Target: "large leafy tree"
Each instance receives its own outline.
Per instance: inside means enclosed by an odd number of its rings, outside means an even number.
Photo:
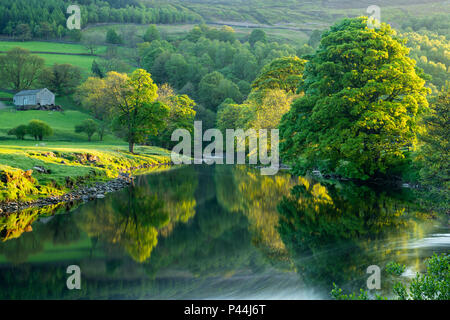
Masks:
[[[4,55],[0,55],[0,83],[4,83],[8,87],[16,91],[30,88],[37,79],[44,65],[44,59],[34,55],[31,55],[28,50],[17,47],[10,50]]]
[[[114,128],[123,136],[129,144],[129,152],[134,153],[134,144],[144,142],[149,134],[156,135],[160,129],[164,126],[164,119],[168,113],[168,107],[162,103],[156,101],[157,97],[157,87],[154,83],[149,73],[142,69],[136,69],[130,76],[113,72],[109,72],[105,80],[106,86],[106,95],[113,106],[113,111],[116,115]]]
[[[104,79],[94,78],[90,78],[77,89],[76,99],[91,110],[96,118],[103,121],[104,123],[113,122],[113,127],[118,135],[124,137],[129,144],[129,151],[133,153],[135,144],[144,142],[148,135],[156,135],[165,125],[165,119],[169,111],[168,108],[164,103],[156,101],[158,96],[157,91],[157,87],[154,83],[149,73],[142,69],[137,69],[130,75],[110,71]],[[100,135],[102,138],[104,131],[104,125],[100,129]]]
[[[289,113],[284,116],[280,125],[281,145],[281,153],[285,161],[293,162],[300,173],[310,169],[318,168],[326,172],[332,172],[351,178],[366,179],[387,174],[389,170],[403,159],[406,151],[415,145],[418,128],[418,117],[428,106],[426,98],[428,91],[424,86],[425,82],[416,70],[415,61],[408,57],[408,50],[402,41],[396,38],[396,33],[388,24],[382,24],[379,29],[368,29],[366,16],[352,19],[346,19],[336,24],[323,34],[318,50],[306,66],[303,88],[305,96],[295,101]]]

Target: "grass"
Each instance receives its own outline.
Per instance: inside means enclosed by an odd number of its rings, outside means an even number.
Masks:
[[[97,143],[90,144],[60,143],[56,142],[43,146],[31,146],[24,142],[19,142],[13,145],[6,145],[0,144],[0,202],[11,201],[25,201],[34,200],[40,197],[59,196],[76,187],[98,181],[104,181],[117,177],[121,171],[129,171],[133,168],[144,167],[170,163],[170,152],[164,149],[156,147],[138,146],[135,150],[136,154],[128,153],[126,145],[101,145]],[[44,167],[49,173],[40,173],[32,168],[37,166]]]
[[[80,56],[71,55],[43,54],[36,54],[45,60],[45,66],[51,66],[56,63],[59,64],[71,64],[80,67],[84,73],[85,77],[91,71],[92,63],[96,58],[92,56]]]
[[[92,63],[97,57],[96,56],[76,55],[66,55],[63,53],[76,54],[89,54],[88,50],[81,44],[71,44],[52,42],[48,42],[32,41],[28,42],[6,41],[0,41],[0,53],[5,52],[15,47],[20,47],[35,52],[46,52],[57,53],[55,54],[36,53],[45,60],[45,65],[50,66],[56,63],[60,64],[64,64],[68,63],[80,67],[83,71],[85,76],[87,76],[91,69]],[[100,46],[96,53],[97,54],[104,52],[107,48],[104,46]]]
[[[7,136],[7,132],[11,129],[35,119],[44,121],[53,129],[54,134],[46,139],[52,141],[58,140],[84,142],[82,141],[88,141],[86,134],[75,134],[75,126],[81,124],[85,119],[92,119],[88,114],[74,110],[68,110],[63,112],[45,111],[18,111],[13,107],[0,110],[0,144],[9,143],[3,140],[12,140],[16,143],[15,137]],[[119,143],[118,139],[111,135],[107,135],[104,139],[105,142],[110,142]],[[28,136],[27,137],[32,143],[36,143]],[[94,135],[93,139],[97,139],[97,135]]]
[[[49,52],[60,53],[83,54],[88,54],[90,53],[83,45],[79,44],[72,44],[51,42],[37,41],[29,41],[25,42],[17,41],[0,41],[0,51],[7,51],[15,47],[21,47],[28,50],[35,52]],[[100,51],[104,50],[104,47],[100,47]]]

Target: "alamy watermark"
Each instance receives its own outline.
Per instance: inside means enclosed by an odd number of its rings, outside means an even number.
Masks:
[[[69,267],[68,265],[66,272],[67,274],[71,274],[68,278],[66,282],[66,285],[69,290],[73,290],[75,289],[80,290],[81,288],[81,270],[79,266],[77,265],[70,265]]]
[[[77,5],[70,5],[67,9],[67,14],[72,14],[68,17],[67,22],[67,28],[70,30],[80,30],[81,28],[81,10],[79,6]]]
[[[371,274],[368,278],[366,283],[369,290],[373,289],[377,289],[377,290],[381,289],[381,270],[379,266],[375,265],[371,265],[366,269],[367,274]]]
[[[245,133],[243,129],[227,129],[225,132],[225,142],[222,132],[218,129],[208,129],[203,134],[202,125],[202,121],[194,121],[194,141],[190,132],[185,129],[178,129],[173,132],[170,141],[179,142],[172,150],[171,158],[174,164],[201,164],[205,163],[209,165],[214,164],[245,164],[248,157],[248,163],[254,165],[259,164],[268,166],[261,168],[261,175],[275,175],[279,170],[280,165],[279,156],[279,129],[274,129],[270,130],[270,140],[268,136],[269,130],[265,129],[259,129],[258,132],[254,129],[248,129]],[[206,146],[203,150],[203,142],[211,142]],[[194,147],[194,152],[192,155],[192,144]],[[224,153],[224,145],[226,148],[226,153]]]
[[[372,5],[368,7],[366,12],[370,14],[371,14],[368,19],[367,22],[368,28],[371,29],[379,29],[381,26],[381,9],[379,6],[375,5]]]

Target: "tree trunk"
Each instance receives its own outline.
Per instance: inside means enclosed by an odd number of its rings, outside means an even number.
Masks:
[[[134,142],[131,142],[130,140],[129,145],[129,151],[130,153],[134,153]]]

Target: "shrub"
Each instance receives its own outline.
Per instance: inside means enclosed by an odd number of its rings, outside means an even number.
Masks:
[[[40,120],[31,120],[28,125],[27,128],[27,133],[34,137],[36,141],[37,140],[38,140],[42,141],[45,136],[50,136],[54,133],[52,129],[49,125],[44,122]]]
[[[20,125],[8,131],[7,135],[14,135],[20,140],[24,140],[25,136],[28,132],[28,127],[25,125]]]

